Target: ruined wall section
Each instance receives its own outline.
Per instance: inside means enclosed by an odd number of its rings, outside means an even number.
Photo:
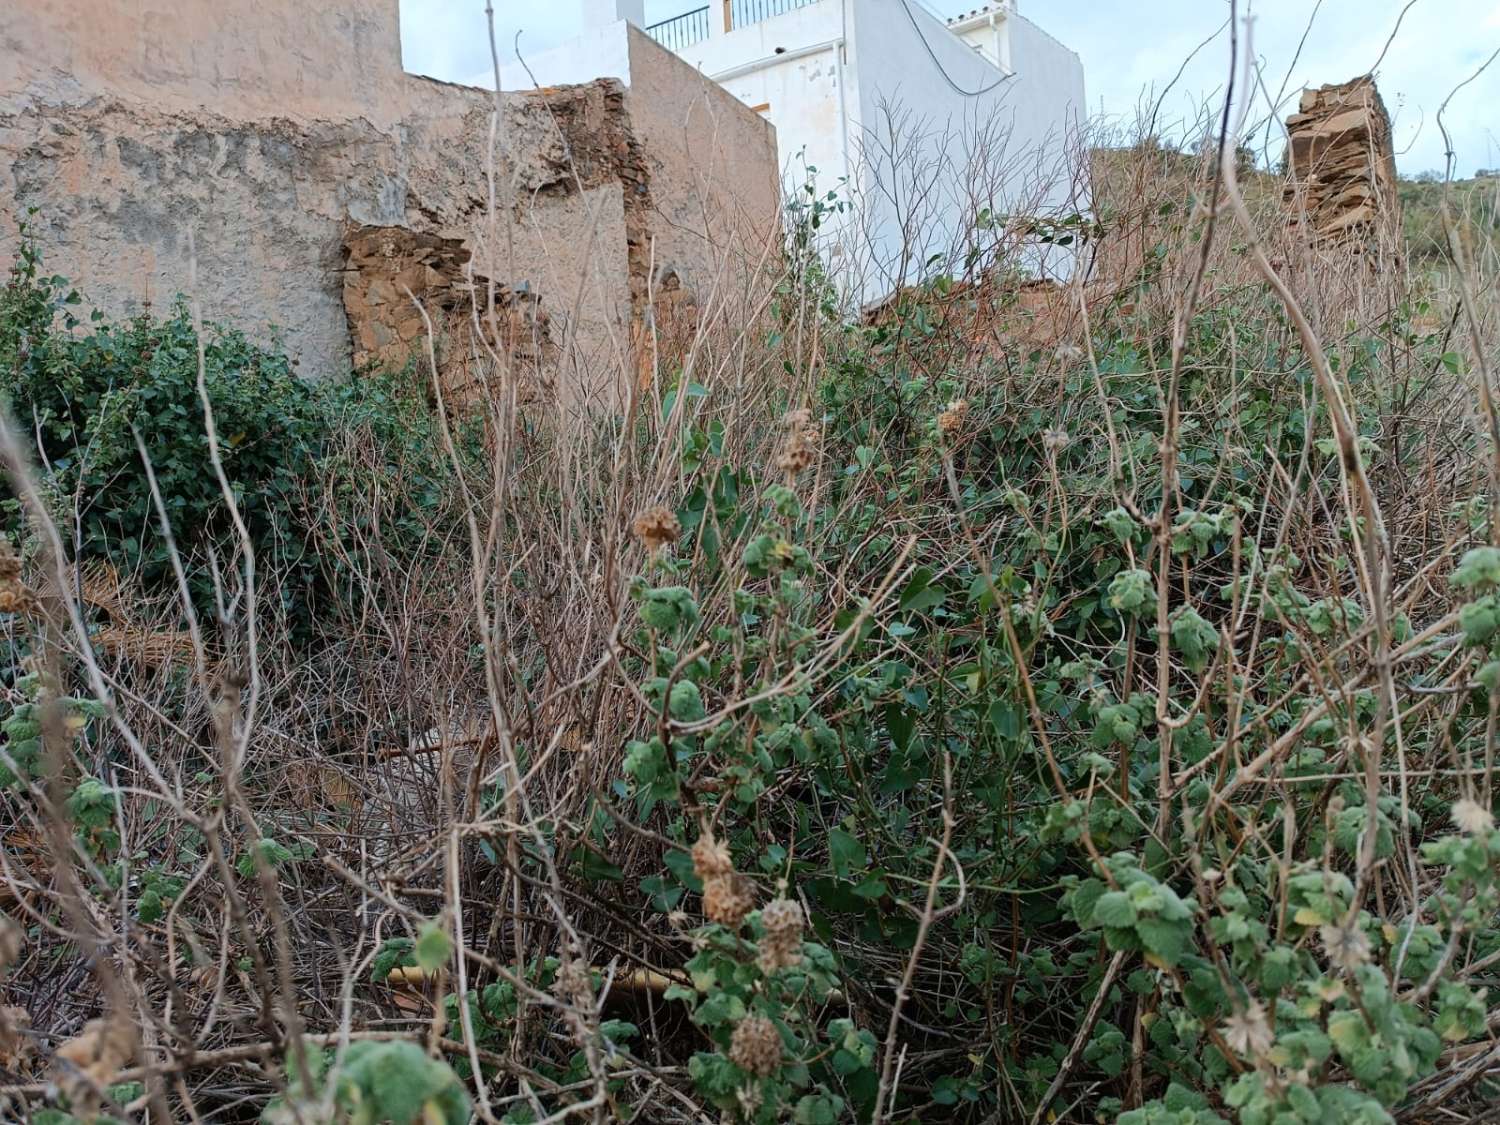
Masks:
[[[412,349],[411,320],[382,287],[418,263],[442,275],[424,288],[448,323],[473,274],[494,279],[527,332],[546,325],[527,357],[559,356],[558,383],[574,401],[617,396],[632,370],[653,288],[690,303],[692,290],[716,285],[727,248],[754,226],[757,255],[779,219],[774,133],[755,115],[634,29],[624,30],[638,89],[616,79],[503,95],[498,144],[489,141],[494,95],[400,72],[398,0],[29,0],[0,25],[0,272],[14,254],[16,226],[29,210],[48,268],[71,278],[91,304],[116,317],[162,307],[193,284],[206,319],[228,321],[262,341],[278,336],[304,376],[336,377],[364,358],[393,364]],[[494,167],[498,216],[490,220],[490,171]],[[390,244],[393,262],[371,250]]]
[[[1315,246],[1378,249],[1383,237],[1399,220],[1397,180],[1389,116],[1372,78],[1365,76],[1350,81],[1303,91],[1298,113],[1287,119],[1289,177],[1285,200],[1296,222],[1304,222]]]
[[[485,358],[503,355],[508,370],[520,380],[523,400],[551,392],[550,375],[557,351],[548,316],[534,292],[491,281],[474,270],[471,252],[463,241],[392,226],[360,226],[346,232],[343,301],[353,342],[355,368],[372,363],[398,369],[414,357],[427,358],[429,335],[439,383],[448,402],[468,402],[484,392]],[[491,289],[494,295],[493,316],[490,310]]]
[[[412,122],[406,146],[364,120],[305,122],[276,118],[242,121],[211,114],[154,111],[138,103],[100,97],[82,106],[31,105],[15,115],[0,114],[0,266],[26,208],[39,209],[31,221],[50,268],[67,275],[93,304],[116,316],[163,310],[176,294],[191,289],[192,262],[196,255],[197,295],[206,318],[232,320],[260,340],[280,333],[303,374],[325,377],[348,369],[350,348],[341,296],[342,238],[346,223],[432,226],[436,221],[462,222],[463,198],[451,192],[451,156],[428,123]]]
[[[752,299],[746,285],[762,271],[775,266],[782,198],[774,130],[767,121],[673,53],[663,51],[639,30],[629,29],[631,83],[626,96],[632,128],[640,146],[642,183],[633,196],[627,187],[627,229],[632,261],[631,278],[637,350],[644,376],[653,357],[645,339],[650,334],[670,361],[680,354],[696,328],[696,306],[714,299],[731,310]]]

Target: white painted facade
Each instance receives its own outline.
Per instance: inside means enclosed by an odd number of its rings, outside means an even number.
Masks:
[[[869,301],[919,277],[935,259],[952,262],[975,211],[1067,210],[1077,191],[1070,146],[1085,114],[1084,71],[1077,55],[1018,13],[1014,0],[995,0],[945,23],[916,0],[711,0],[678,18],[647,27],[647,32],[771,121],[776,129],[784,185],[795,195],[812,179],[820,196],[830,190],[853,205],[824,231],[825,240],[854,276],[850,296]],[[582,37],[528,60],[529,73],[516,64],[502,69],[502,84],[509,88],[583,81],[604,75],[630,81],[623,21],[640,21],[642,0],[585,0],[585,14],[594,21]],[[1034,272],[1066,272],[1069,262],[1038,259],[1029,263]]]

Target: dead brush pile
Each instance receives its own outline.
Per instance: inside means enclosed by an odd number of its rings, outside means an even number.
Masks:
[[[990,222],[971,270],[908,290],[872,322],[850,324],[808,263],[707,305],[688,355],[612,415],[520,400],[501,356],[477,366],[489,389],[476,412],[438,402],[425,430],[370,405],[314,415],[317,451],[256,528],[239,519],[232,433],[207,447],[218,505],[198,536],[142,469],[138,534],[167,547],[159,574],[121,567],[113,610],[81,597],[87,503],[70,466],[36,457],[37,384],[13,379],[4,446],[14,498],[0,576],[7,653],[0,765],[3,899],[0,1114],[34,1121],[919,1121],[1411,1121],[1470,1116],[1498,1094],[1500,839],[1493,818],[1500,679],[1500,540],[1491,371],[1497,340],[1492,280],[1472,274],[1438,306],[1403,280],[1301,249],[1285,222],[1237,208],[1232,166],[1175,161],[1175,180],[1120,178],[1084,231],[1102,267],[1057,292],[1069,317],[1047,345],[930,311],[986,290],[1002,310],[1020,301],[1004,267],[1039,228]],[[39,353],[35,273],[9,286],[5,314],[33,327],[0,335],[6,378]],[[100,643],[127,622],[172,644]]]

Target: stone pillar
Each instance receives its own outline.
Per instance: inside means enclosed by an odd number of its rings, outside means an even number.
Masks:
[[[639,27],[645,27],[644,0],[583,0],[583,15],[585,29],[610,24],[623,19]]]
[[[1390,119],[1372,79],[1367,75],[1347,82],[1304,91],[1299,110],[1285,122],[1290,140],[1288,158],[1290,174],[1284,195],[1294,223],[1304,223],[1313,242],[1320,245],[1352,244],[1372,249],[1382,228],[1393,228],[1400,220]]]

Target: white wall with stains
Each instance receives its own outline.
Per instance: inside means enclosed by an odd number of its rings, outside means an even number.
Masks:
[[[1085,111],[1084,72],[1078,55],[1013,11],[1004,12],[1002,43],[988,26],[963,39],[916,0],[818,0],[759,22],[715,33],[677,53],[764,116],[776,127],[784,189],[794,195],[812,180],[819,195],[832,191],[851,208],[824,230],[825,238],[842,259],[852,296],[870,301],[934,268],[932,261],[962,253],[961,237],[975,211],[1066,208],[1076,189],[1069,159]],[[1009,61],[1007,71],[995,66],[994,54]],[[1052,266],[1039,259],[1031,267],[1045,273]]]

